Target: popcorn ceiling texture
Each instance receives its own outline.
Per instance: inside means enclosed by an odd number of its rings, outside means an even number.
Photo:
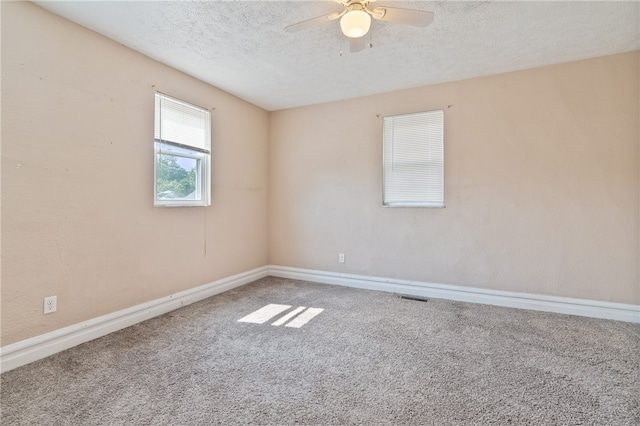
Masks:
[[[466,2],[378,1],[376,5],[428,10],[435,12],[435,20],[427,29],[374,21],[371,32],[373,48],[354,54],[349,53],[347,38],[342,35],[337,21],[294,34],[284,32],[283,27],[303,20],[340,10],[340,5],[330,1],[217,1],[213,2],[36,2],[41,6],[139,51],[152,58],[171,66],[268,110],[275,110],[351,98],[437,83],[517,70],[640,49],[640,2]]]

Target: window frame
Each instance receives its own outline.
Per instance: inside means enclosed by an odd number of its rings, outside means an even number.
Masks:
[[[211,113],[208,109],[156,91],[154,97],[154,166],[154,182],[153,186],[154,196],[154,207],[188,207],[211,206]],[[165,98],[171,101],[179,103],[206,113],[204,142],[205,148],[162,139],[156,137],[156,128],[158,124],[158,109],[163,107],[157,107],[158,98]],[[158,163],[162,155],[196,160],[197,167],[196,180],[195,199],[177,198],[158,198]]]
[[[436,109],[427,111],[387,116],[383,117],[382,165],[382,206],[395,208],[399,207],[420,208],[445,208],[444,160],[444,109]],[[437,114],[436,119],[440,120],[441,127],[438,131],[439,140],[436,141],[428,140],[430,132],[425,132],[424,135],[415,134],[411,136],[422,136],[425,138],[424,142],[429,150],[436,147],[441,155],[435,162],[426,158],[413,161],[396,162],[387,159],[388,144],[394,143],[387,140],[387,125],[393,125],[393,119],[414,118],[421,116],[425,116],[428,120],[429,115],[433,115]],[[418,164],[423,164],[427,171],[423,173],[424,179],[433,174],[428,168],[434,168],[433,164],[440,169],[438,182],[440,186],[441,197],[436,200],[429,200],[427,195],[421,200],[407,200],[401,201],[388,199],[388,175],[391,175],[387,167],[401,164],[407,167]],[[390,149],[394,149],[392,145]]]

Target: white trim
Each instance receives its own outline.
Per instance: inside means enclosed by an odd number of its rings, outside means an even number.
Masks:
[[[221,279],[201,286],[128,308],[31,338],[0,348],[0,371],[5,372],[80,344],[106,335],[184,306],[232,289],[264,277],[268,276],[269,266],[264,266],[252,270]]]
[[[310,281],[328,284],[411,295],[550,312],[630,322],[640,324],[640,305],[636,305],[502,291],[397,279],[375,277],[271,265],[261,267],[222,279],[191,289],[115,312],[31,338],[0,348],[0,371],[5,372],[89,341],[179,308],[265,277],[271,276]]]
[[[640,323],[640,305],[636,305],[563,297],[511,292],[433,283],[386,278],[382,278],[315,270],[304,269],[271,265],[269,275],[278,277],[311,281],[328,284],[338,285],[363,289],[383,291],[416,296],[485,304],[508,307],[566,314],[636,323]]]

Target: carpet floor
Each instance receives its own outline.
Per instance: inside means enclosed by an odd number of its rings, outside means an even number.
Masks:
[[[636,324],[433,299],[426,302],[403,299],[393,294],[268,277],[2,374],[1,379],[1,424],[6,425],[168,425],[249,424],[272,425],[303,424],[386,424],[407,425],[547,424],[640,425],[640,325]],[[289,305],[276,314],[263,310],[250,316],[247,323],[237,321],[270,304]],[[312,319],[308,311],[277,321],[299,307],[320,308]]]

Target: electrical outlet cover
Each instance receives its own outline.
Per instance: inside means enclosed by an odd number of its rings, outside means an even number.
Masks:
[[[57,296],[52,296],[50,297],[45,297],[44,300],[44,314],[48,314],[51,313],[56,312],[57,308]]]

